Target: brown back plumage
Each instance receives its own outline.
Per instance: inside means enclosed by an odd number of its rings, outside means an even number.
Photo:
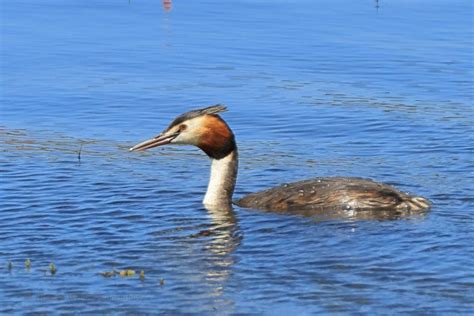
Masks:
[[[389,185],[375,182],[369,179],[349,177],[333,177],[331,178],[317,178],[286,184],[266,190],[250,194],[236,201],[235,204],[242,207],[288,213],[313,214],[321,213],[336,214],[343,212],[385,211],[414,212],[429,209],[431,203],[426,199],[419,197],[414,197],[400,191]]]

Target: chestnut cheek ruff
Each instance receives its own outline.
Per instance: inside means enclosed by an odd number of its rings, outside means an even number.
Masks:
[[[228,126],[223,120],[216,116],[209,116],[207,123],[207,127],[203,129],[202,133],[200,138],[201,140],[197,145],[200,149],[204,151],[208,156],[214,159],[221,159],[225,157],[229,154],[236,149],[236,144],[234,134]]]
[[[198,144],[198,147],[206,153],[210,158],[217,159],[221,159],[227,156],[236,149],[236,144],[234,135],[229,136],[231,137],[226,138],[216,139],[209,141],[205,141]]]

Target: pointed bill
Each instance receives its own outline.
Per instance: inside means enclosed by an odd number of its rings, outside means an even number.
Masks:
[[[174,133],[170,135],[162,134],[159,135],[154,138],[144,141],[130,148],[129,151],[143,151],[152,148],[168,144],[175,138],[177,137],[179,133]]]

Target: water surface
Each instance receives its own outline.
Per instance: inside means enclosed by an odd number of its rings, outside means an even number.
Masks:
[[[179,313],[237,314],[316,313],[469,313],[474,302],[473,239],[473,50],[472,4],[468,1],[380,1],[377,9],[374,1],[176,1],[168,11],[157,1],[2,1],[0,171],[0,313],[24,312]],[[177,115],[191,109],[217,103],[226,103],[231,111],[223,115],[237,135],[241,160],[236,196],[307,177],[343,175],[369,177],[430,198],[435,205],[428,215],[393,221],[320,220],[237,208],[232,212],[211,212],[200,205],[207,183],[209,160],[195,148],[171,147],[143,153],[128,153],[128,147],[161,131]],[[145,272],[145,279],[100,276],[99,272],[128,268]],[[45,271],[51,261],[59,268],[54,277]],[[22,266],[27,257],[33,262],[29,272]]]

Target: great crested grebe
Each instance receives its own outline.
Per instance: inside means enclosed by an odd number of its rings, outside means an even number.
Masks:
[[[389,185],[375,182],[369,179],[350,177],[330,177],[328,178],[317,178],[286,184],[266,190],[250,194],[234,202],[237,206],[279,212],[302,212],[306,214],[326,212],[357,211],[404,212],[429,210],[431,203],[423,197],[408,195]],[[212,160],[209,184],[203,202],[207,207],[231,206],[237,176],[238,164],[238,153],[234,135],[229,125],[217,114],[228,110],[225,105],[216,105],[205,108],[191,111],[178,116],[171,123],[162,133],[155,137],[135,145],[129,151],[140,151],[169,144],[195,145],[206,153]]]

